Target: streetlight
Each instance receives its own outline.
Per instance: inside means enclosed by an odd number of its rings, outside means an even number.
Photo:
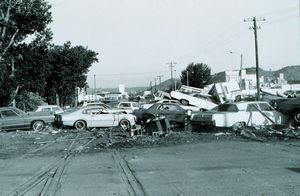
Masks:
[[[243,62],[243,56],[242,52],[241,54],[231,51],[229,52],[232,54],[236,54],[240,56],[240,87],[242,90],[242,76]]]

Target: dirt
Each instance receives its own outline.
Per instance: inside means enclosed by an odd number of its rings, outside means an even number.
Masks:
[[[239,140],[243,141],[252,140],[263,142],[267,141],[271,142],[293,140],[299,140],[299,138],[292,137],[291,133],[299,133],[299,129],[293,129],[281,128],[280,130],[268,129],[261,130],[261,129],[248,128],[238,133],[234,133],[227,130],[220,130],[212,132],[196,132],[186,131],[176,129],[167,134],[159,136],[153,136],[145,134],[138,136],[129,137],[128,134],[121,133],[120,134],[111,129],[94,129],[87,131],[83,131],[79,132],[71,129],[65,130],[49,129],[43,132],[23,131],[0,132],[0,160],[32,153],[40,152],[39,156],[54,156],[65,150],[65,145],[73,140],[79,140],[89,138],[95,138],[88,147],[84,148],[84,152],[93,152],[105,149],[116,148],[148,148],[166,146],[209,142],[214,141]]]
[[[261,129],[243,129],[244,133],[236,133],[226,130],[219,130],[215,132],[197,132],[185,131],[176,129],[165,135],[157,136],[145,135],[129,137],[124,132],[113,129],[94,129],[85,131],[49,129],[43,132],[24,131],[0,132],[0,138],[1,182],[3,189],[0,189],[0,195],[13,195],[7,193],[25,193],[21,195],[36,195],[45,190],[50,195],[58,190],[59,195],[128,195],[127,190],[140,191],[146,190],[147,195],[214,195],[219,195],[229,190],[226,195],[283,195],[282,190],[289,195],[297,195],[299,191],[297,184],[298,180],[299,158],[298,153],[300,145],[296,142],[290,141],[296,138],[283,137],[279,132],[286,133],[282,130],[275,134],[262,134]],[[295,128],[292,133],[299,133]],[[253,187],[258,191],[253,193]],[[275,191],[273,187],[279,187]]]

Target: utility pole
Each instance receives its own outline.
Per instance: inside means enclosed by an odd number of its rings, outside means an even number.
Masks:
[[[155,84],[154,93],[156,93],[157,89],[156,77],[155,76],[154,81]]]
[[[240,57],[240,87],[242,91],[243,89],[243,80],[242,76],[243,66],[243,55],[241,52]]]
[[[94,92],[95,98],[94,96],[96,102],[96,75],[94,73]]]
[[[188,87],[189,85],[189,71],[187,69],[186,74],[187,76],[186,81]]]
[[[176,89],[177,78],[176,74],[176,70],[174,70],[174,74],[175,82],[175,92],[177,88]]]
[[[171,90],[173,90],[173,83],[174,85],[173,78],[173,68],[175,63],[176,65],[176,62],[169,62],[171,63],[167,63],[165,64],[169,64],[170,69],[171,73]]]
[[[153,94],[153,92],[152,81],[150,81],[150,86],[151,94]]]
[[[159,90],[161,87],[161,79],[163,76],[164,75],[161,75],[157,76],[159,80]]]
[[[265,19],[257,19],[254,17],[251,19],[244,19],[244,22],[253,22],[253,27],[251,27],[249,28],[254,30],[255,46],[255,50],[256,66],[256,77],[257,95],[256,100],[259,101],[260,99],[260,90],[259,73],[259,66],[258,55],[258,51],[257,34],[257,30],[258,28],[261,29],[259,28],[261,27],[257,27],[257,21],[265,21]]]

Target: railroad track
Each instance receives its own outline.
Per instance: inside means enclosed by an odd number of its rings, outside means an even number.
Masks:
[[[125,184],[127,188],[127,191],[130,196],[147,196],[147,194],[144,188],[141,183],[134,174],[131,169],[127,161],[123,158],[118,150],[113,150],[112,155],[114,160],[122,175],[122,179]]]
[[[79,153],[93,142],[98,137],[89,137],[92,135],[85,135],[84,132],[78,132],[74,138],[59,137],[56,141],[45,141],[38,143],[43,145],[35,149],[24,155],[24,157],[38,154],[40,151],[45,150],[52,145],[58,142],[63,142],[68,144],[67,148],[61,157],[60,157],[26,181],[18,186],[13,190],[5,195],[10,196],[36,196],[34,195],[43,196],[54,196],[58,194],[63,183],[63,178],[66,168],[71,161],[73,156]],[[121,154],[118,150],[115,149],[111,151],[112,153],[113,160],[120,172],[129,196],[148,196],[143,186],[134,174],[127,161],[123,158]]]
[[[68,148],[64,154],[58,159],[36,174],[31,178],[22,184],[17,187],[9,193],[8,192],[7,196],[20,196],[20,195],[24,196],[28,195],[29,196],[35,195],[44,196],[55,196],[57,192],[61,187],[62,179],[65,169],[68,164],[73,156],[74,155],[80,152],[93,141],[97,138],[93,137],[86,138],[80,138],[81,133],[77,133],[75,138],[65,141],[70,143]],[[50,142],[38,149],[29,153],[31,154],[43,149],[55,143],[55,142]]]

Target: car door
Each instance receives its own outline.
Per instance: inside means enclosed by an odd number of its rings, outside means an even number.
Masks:
[[[91,126],[94,127],[110,127],[116,125],[114,124],[118,124],[118,120],[113,113],[109,113],[109,112],[103,110],[96,113],[91,114]]]
[[[269,124],[273,123],[273,122],[277,124],[281,124],[281,117],[279,112],[275,111],[275,109],[267,103],[258,103],[260,109],[264,115],[265,119],[269,121]]]
[[[24,121],[23,117],[17,114],[17,113],[10,109],[6,109],[1,111],[1,120],[0,125],[1,123],[1,129],[6,130],[12,129],[16,129],[20,128],[22,129],[27,128],[29,127],[25,127],[24,122]]]
[[[249,119],[249,125],[266,125],[270,123],[268,119],[264,116],[264,114],[260,109],[257,103],[250,103],[252,104],[248,104],[247,109],[247,110],[250,114]]]
[[[186,111],[179,106],[174,104],[170,104],[164,103],[159,106],[158,109],[160,115],[164,116],[170,120],[168,121],[180,122],[184,122],[184,119],[186,115],[185,112]]]

